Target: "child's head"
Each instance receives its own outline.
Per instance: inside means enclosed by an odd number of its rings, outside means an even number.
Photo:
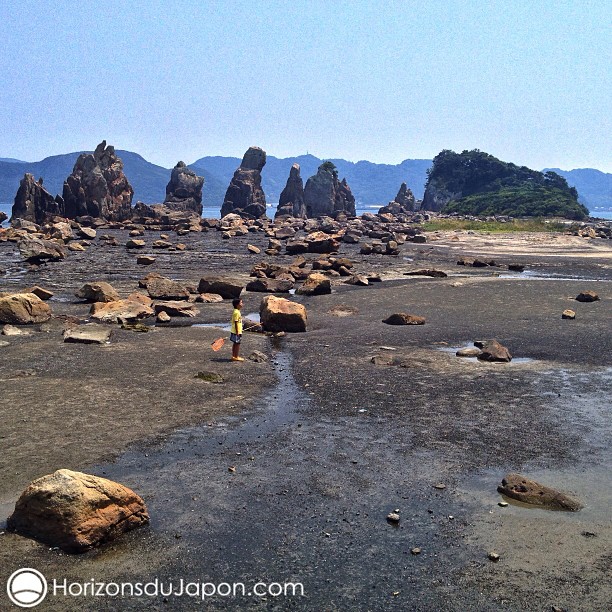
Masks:
[[[235,309],[239,309],[242,305],[242,301],[240,298],[236,298],[232,300],[232,304]]]

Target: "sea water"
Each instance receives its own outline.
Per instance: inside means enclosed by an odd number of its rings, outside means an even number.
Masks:
[[[207,218],[220,218],[220,206],[205,206],[203,210],[202,217]],[[357,217],[367,212],[376,213],[382,205],[357,205],[356,209]],[[612,220],[612,210],[599,210],[595,211],[591,211],[591,216],[603,219]],[[12,202],[0,202],[0,212],[5,212],[10,218],[12,206]],[[268,204],[267,211],[268,217],[273,218],[276,211],[277,203]]]

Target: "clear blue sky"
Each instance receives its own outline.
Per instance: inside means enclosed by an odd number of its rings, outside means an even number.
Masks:
[[[407,158],[430,158],[445,148],[457,150],[479,148],[508,161],[535,167],[594,167],[612,173],[611,121],[612,4],[610,0],[562,2],[494,1],[258,1],[142,1],[124,2],[3,0],[0,6],[0,156],[34,161],[53,154],[92,149],[104,138],[117,148],[137,151],[150,161],[170,168],[180,159],[188,163],[207,154],[239,156],[253,144],[280,158],[310,152],[320,157],[395,163]]]

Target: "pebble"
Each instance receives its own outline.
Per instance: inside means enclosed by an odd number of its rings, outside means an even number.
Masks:
[[[499,561],[500,557],[501,556],[497,553],[492,551],[488,553],[488,559],[494,562],[495,562]]]
[[[437,483],[439,484],[434,485],[434,489],[435,488],[439,490],[444,490],[446,487],[446,485],[442,483]]]
[[[399,513],[395,512],[391,512],[386,517],[389,522],[398,523],[399,523],[400,519]]]
[[[499,501],[501,502],[498,502],[498,506],[503,507],[507,507],[509,505],[508,502],[503,501]]]
[[[234,473],[236,472],[236,467],[232,466],[230,466],[229,468],[228,466],[228,471]]]
[[[413,547],[410,552],[414,555],[417,555],[421,553],[421,548],[417,547]]]

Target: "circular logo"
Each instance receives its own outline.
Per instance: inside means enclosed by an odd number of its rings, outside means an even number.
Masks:
[[[29,568],[23,568],[14,572],[9,578],[7,584],[7,593],[10,600],[16,605],[24,608],[28,608],[36,606],[44,600],[47,594],[47,582],[45,578],[39,571]]]

